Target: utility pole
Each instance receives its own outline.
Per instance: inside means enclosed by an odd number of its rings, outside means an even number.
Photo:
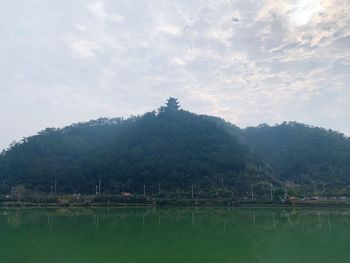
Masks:
[[[143,195],[146,196],[146,185],[144,183],[143,191]]]
[[[251,184],[251,199],[254,200],[254,195],[253,188],[253,184]]]
[[[191,197],[193,200],[194,196],[194,187],[192,183],[191,192]]]
[[[98,194],[98,185],[96,185],[95,193],[97,197]]]
[[[286,181],[284,181],[284,186],[285,192],[287,195],[287,185]]]
[[[270,196],[271,202],[273,199],[273,191],[272,184],[270,184]]]
[[[298,192],[300,189],[299,182],[297,178],[297,186]]]
[[[314,185],[314,191],[316,192],[317,191],[317,187],[315,183],[313,183]]]
[[[99,179],[98,193],[99,196],[101,193],[101,179]]]
[[[50,195],[52,198],[53,192],[53,186],[51,184],[51,190]]]
[[[323,182],[322,186],[323,184],[323,189],[324,197],[326,197],[325,184]]]

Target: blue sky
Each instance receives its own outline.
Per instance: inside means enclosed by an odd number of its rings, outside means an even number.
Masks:
[[[95,118],[136,115],[160,107],[169,95],[179,98],[183,108],[194,112],[219,116],[241,127],[267,123],[272,124],[291,120],[334,129],[350,136],[350,1],[326,0],[321,1],[305,0],[287,1],[239,0],[179,0],[175,1],[141,0],[12,0],[1,1],[0,16],[0,121],[0,149],[6,148],[11,142],[33,134],[47,127],[62,127],[71,123]]]

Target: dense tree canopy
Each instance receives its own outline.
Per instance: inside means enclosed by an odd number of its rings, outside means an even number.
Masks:
[[[285,122],[280,125],[272,126],[262,125],[245,129],[244,134],[245,141],[259,156],[265,163],[273,167],[275,175],[284,180],[297,181],[305,183],[324,183],[330,186],[343,185],[350,185],[350,140],[342,134],[331,130],[327,130],[306,125],[294,122]]]
[[[141,192],[146,184],[149,191],[158,191],[160,187],[166,191],[178,192],[190,189],[192,185],[204,192],[223,190],[228,189],[237,193],[247,193],[252,184],[264,182],[276,186],[286,181],[298,182],[308,184],[316,182],[326,184],[328,188],[350,185],[350,141],[342,134],[293,122],[274,126],[262,125],[242,130],[235,126],[219,118],[202,115],[197,115],[181,109],[178,100],[171,98],[157,111],[150,112],[141,116],[124,119],[119,118],[109,119],[103,118],[85,123],[79,123],[60,129],[48,129],[14,144],[0,155],[0,172],[1,184],[0,191],[7,192],[11,186],[22,185],[29,189],[48,192],[55,181],[59,192],[69,192],[94,193],[96,184],[101,180],[103,192],[116,193],[123,191]]]
[[[111,192],[124,191],[137,191],[141,192],[144,184],[157,186],[161,183],[163,188],[175,191],[188,188],[193,184],[200,185],[204,189],[217,186],[222,177],[231,182],[235,177],[246,169],[248,152],[246,147],[239,144],[236,139],[220,126],[220,121],[216,118],[197,115],[179,109],[177,102],[169,100],[165,110],[147,113],[140,117],[133,117],[125,120],[121,119],[101,119],[87,123],[77,124],[61,129],[47,129],[32,137],[28,138],[13,146],[3,154],[0,160],[1,169],[0,175],[9,185],[22,184],[27,187],[42,191],[48,190],[54,180],[59,182],[59,191],[70,192],[76,191],[86,193],[93,193],[97,181],[102,179],[104,190]]]

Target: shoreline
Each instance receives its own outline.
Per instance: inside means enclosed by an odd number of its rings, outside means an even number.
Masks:
[[[25,202],[12,201],[14,202],[0,202],[0,208],[72,208],[146,208],[169,207],[193,207],[197,208],[206,207],[221,207],[244,208],[350,208],[350,202],[326,202],[328,201],[306,202],[280,203],[262,202],[259,203],[255,202],[239,202],[229,203],[220,202],[214,203],[209,201],[207,202],[196,203],[192,199],[191,202],[169,202],[163,203],[159,202],[147,203],[132,203],[98,202],[86,204],[80,202],[64,203],[65,204],[56,203]]]

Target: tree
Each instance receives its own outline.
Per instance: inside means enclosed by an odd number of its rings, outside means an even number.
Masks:
[[[19,203],[21,200],[21,199],[25,193],[26,191],[25,187],[22,185],[18,185],[14,187],[13,189],[13,193],[14,197],[18,200]]]
[[[277,200],[279,200],[284,197],[285,193],[286,194],[284,190],[280,188],[279,188],[277,189],[273,192],[274,199],[275,198]]]
[[[30,192],[49,192],[53,181],[59,180],[59,193],[78,192],[84,194],[95,193],[96,182],[101,179],[104,184],[104,192],[109,193],[129,192],[142,194],[144,185],[149,189],[160,184],[164,193],[173,191],[188,192],[192,184],[196,186],[198,191],[204,191],[208,196],[218,191],[218,187],[233,190],[238,195],[246,193],[251,183],[264,181],[266,186],[260,193],[270,197],[270,184],[276,185],[286,181],[302,186],[304,194],[311,194],[314,189],[312,182],[327,182],[327,193],[341,189],[347,189],[350,184],[350,139],[336,133],[296,123],[286,123],[272,127],[264,125],[255,128],[251,127],[243,130],[216,117],[195,114],[181,109],[177,99],[169,98],[161,110],[147,113],[143,115],[125,119],[117,118],[110,119],[104,118],[83,123],[79,123],[60,129],[48,129],[13,145],[0,156],[0,178],[7,180],[0,187],[0,193],[6,194],[10,191],[9,186],[22,185]],[[17,187],[12,194],[13,198],[23,200],[23,189]]]

